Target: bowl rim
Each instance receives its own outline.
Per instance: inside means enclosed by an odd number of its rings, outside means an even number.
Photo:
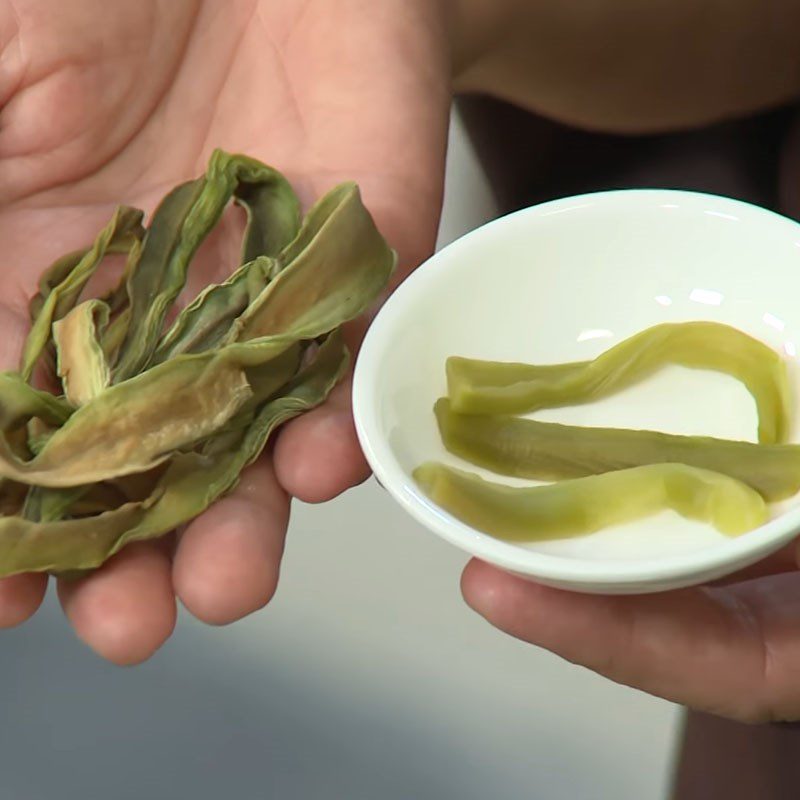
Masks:
[[[386,438],[382,435],[377,400],[379,391],[372,378],[379,373],[376,367],[391,339],[389,335],[437,265],[440,276],[442,269],[457,269],[458,253],[475,239],[496,232],[522,218],[536,218],[590,202],[594,204],[617,200],[624,196],[633,200],[713,202],[719,207],[711,210],[733,213],[734,208],[759,224],[795,227],[800,248],[800,223],[775,211],[744,201],[722,195],[681,189],[631,188],[598,191],[562,197],[504,214],[473,229],[443,247],[412,271],[393,292],[371,322],[355,362],[352,391],[353,412],[357,436],[364,454],[378,482],[408,514],[427,529],[473,556],[510,571],[550,581],[579,584],[624,585],[683,579],[711,574],[722,575],[728,563],[733,571],[766,556],[796,536],[800,528],[800,507],[790,510],[750,532],[691,553],[643,559],[587,559],[541,553],[496,539],[462,522],[434,504],[414,486],[413,481],[396,459]]]

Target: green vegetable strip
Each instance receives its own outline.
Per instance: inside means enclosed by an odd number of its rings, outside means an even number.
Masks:
[[[356,184],[348,181],[337,186],[322,197],[310,208],[296,234],[279,253],[279,260],[284,265],[292,262],[311,245],[332,217],[343,204],[343,199],[358,191]]]
[[[81,250],[74,251],[58,259],[44,272],[39,281],[39,290],[33,297],[29,303],[29,314],[31,323],[34,323],[44,307],[44,302],[54,288],[64,281],[87,255],[91,248],[86,248]]]
[[[180,353],[203,351],[219,344],[227,332],[232,321],[242,314],[285,264],[273,259],[297,237],[300,227],[299,201],[287,181],[275,173],[262,182],[241,184],[236,190],[234,199],[246,209],[248,218],[243,247],[243,265],[222,284],[209,286],[181,314],[155,350],[151,363],[159,363]]]
[[[51,338],[52,323],[63,317],[77,302],[81,292],[107,253],[128,251],[141,234],[142,212],[128,207],[119,207],[111,221],[98,236],[93,246],[76,262],[74,258],[62,259],[52,267],[50,278],[43,279],[40,294],[31,302],[31,309],[35,317],[23,350],[20,371],[25,379],[29,380],[38,360]],[[66,275],[56,286],[50,287],[50,281],[62,276],[66,271]]]
[[[53,424],[63,424],[75,410],[69,403],[50,394],[33,388],[18,373],[0,372],[0,431],[6,431],[24,423],[32,417],[37,417]]]
[[[759,441],[768,444],[784,442],[789,434],[790,398],[785,363],[775,351],[749,336],[731,327],[711,322],[692,322],[654,326],[618,344],[592,361],[542,366],[481,361],[454,357],[447,360],[448,393],[454,410],[463,413],[522,413],[544,408],[586,403],[611,394],[643,379],[667,363],[730,374],[745,385],[755,400],[759,418]]]
[[[202,242],[220,217],[236,189],[242,184],[280,184],[283,179],[275,170],[253,159],[216,150],[211,156],[205,179],[192,183],[183,198],[187,203],[177,203],[177,212],[165,216],[166,241],[153,244],[149,233],[139,264],[131,276],[130,287],[131,316],[129,333],[124,343],[115,375],[115,383],[124,380],[145,367],[158,343],[166,313],[184,286],[189,262]],[[263,212],[255,205],[249,205],[250,225],[244,249],[245,253],[268,234],[260,233]],[[292,232],[290,227],[276,235],[276,245]],[[258,199],[244,194],[239,201],[247,203]],[[279,194],[280,202],[286,202],[285,191]],[[286,221],[281,219],[281,227],[286,226]]]
[[[277,276],[265,293],[258,310],[273,326],[286,325],[288,330],[196,355],[178,356],[126,382],[117,384],[83,407],[51,437],[34,460],[21,464],[0,440],[0,475],[27,483],[53,487],[74,486],[149,469],[168,456],[170,450],[205,437],[211,429],[228,421],[247,399],[247,384],[240,370],[260,366],[294,346],[298,339],[319,337],[362,312],[385,284],[394,264],[394,256],[381,239],[357,194],[348,191],[345,204],[302,254]],[[305,253],[325,246],[331,241],[329,256],[305,257]],[[255,330],[262,317],[253,316],[251,326],[239,330],[240,336]],[[298,289],[302,280],[316,287],[305,294]],[[347,238],[347,245],[333,245],[339,234]]]
[[[85,486],[60,489],[55,489],[37,486],[30,486],[27,494],[22,512],[22,516],[27,520],[39,522],[49,522],[58,520],[63,518],[80,498],[87,494],[90,488]]]
[[[388,282],[396,262],[396,256],[379,233],[356,188],[348,183],[333,190],[318,205],[327,209],[330,215],[327,222],[319,225],[315,236],[307,238],[307,248],[288,263],[232,326],[225,340],[227,344],[205,355],[210,358],[220,358],[247,368],[260,367],[300,341],[317,339],[358,316],[368,309]]]
[[[133,272],[137,266],[142,253],[142,241],[136,241],[129,252],[124,271],[117,285],[110,291],[99,298],[109,306],[110,322],[102,333],[100,343],[107,362],[111,369],[115,366],[118,354],[123,342],[127,335],[131,314],[128,293],[128,283]]]
[[[182,353],[195,353],[204,351],[219,345],[227,334],[233,321],[247,309],[251,299],[251,288],[255,283],[263,289],[274,275],[276,263],[273,258],[259,257],[239,268],[224,283],[207,287],[197,298],[182,311],[171,328],[165,335],[153,354],[151,365],[160,363]]]
[[[58,428],[55,426],[43,421],[40,417],[33,417],[29,419],[25,428],[25,442],[26,446],[21,454],[17,451],[20,458],[38,455],[41,451],[49,439]]]
[[[148,371],[125,383],[111,387],[76,411],[65,424],[50,437],[41,452],[29,462],[21,462],[11,452],[4,438],[0,436],[0,476],[26,483],[57,488],[77,486],[150,469],[171,455],[175,449],[200,441],[231,419],[251,394],[243,370],[223,359],[206,359],[202,356],[184,356]]]
[[[435,463],[427,463],[415,470],[414,477],[424,493],[436,504],[455,517],[474,528],[501,539],[512,541],[536,541],[585,535],[609,526],[634,521],[665,509],[672,509],[687,518],[709,523],[726,535],[739,535],[760,526],[768,519],[765,501],[756,491],[733,479],[720,474],[683,465],[662,464],[633,468],[544,486],[517,488],[490,482],[478,476]]]
[[[46,299],[56,287],[63,282],[85,257],[91,252],[93,248],[88,248],[67,254],[55,261],[42,275],[39,281],[39,290],[29,303],[29,311],[31,322],[35,322],[42,310]],[[145,231],[141,224],[143,213],[137,209],[128,208],[126,212],[122,207],[119,211],[125,213],[132,212],[138,215],[139,223],[127,228],[124,234],[114,237],[108,244],[105,250],[105,254],[129,254],[141,244],[141,239],[145,236]],[[110,296],[102,298],[109,304],[113,312],[117,307],[113,300],[121,290],[119,286]]]
[[[270,399],[293,379],[300,366],[302,357],[305,349],[298,343],[294,343],[278,356],[259,366],[247,368],[245,373],[252,395],[244,404],[242,408],[243,412],[248,411]]]
[[[325,196],[310,212],[296,240],[304,245],[292,243],[281,257],[289,259],[286,266],[235,323],[228,338],[229,343],[272,336],[288,330],[295,339],[313,339],[364,312],[386,285],[395,265],[396,256],[379,233],[371,216],[363,206],[358,188],[352,184],[342,184]]]
[[[245,209],[247,216],[247,223],[242,250],[241,263],[245,264],[263,256],[276,257],[297,235],[301,225],[300,202],[288,181],[275,170],[265,175],[258,182],[242,183],[235,189],[234,200]]]
[[[202,178],[179,185],[164,198],[156,210],[149,225],[140,256],[128,277],[127,290],[129,311],[126,334],[119,351],[119,360],[115,367],[113,377],[114,382],[120,382],[140,371],[153,343],[160,335],[164,317],[183,286],[188,263],[202,239],[213,224],[213,219],[206,220],[201,230],[194,230],[191,242],[183,244],[184,228],[207,183]]]
[[[31,372],[42,352],[58,352],[60,380],[69,402],[33,389],[19,374],[0,375],[0,576],[33,570],[72,574],[98,566],[129,542],[159,536],[193,518],[235,485],[242,469],[260,454],[274,428],[322,402],[344,373],[349,359],[339,327],[368,308],[387,284],[396,257],[376,229],[353,184],[340,185],[319,201],[300,225],[298,200],[283,176],[255,160],[216,151],[203,179],[179,186],[158,207],[145,236],[138,210],[122,208],[88,251],[67,256],[48,270],[30,307],[34,322],[23,365]],[[183,287],[191,258],[232,197],[248,216],[242,251],[244,265],[222,284],[209,287],[181,313],[165,338],[161,334],[164,318]],[[101,297],[76,306],[87,283],[105,253],[128,252],[123,279]]]
[[[771,502],[783,500],[800,491],[800,445],[766,445],[696,436],[680,436],[651,431],[571,426],[506,416],[470,415],[453,412],[447,399],[437,401],[435,411],[442,440],[448,451],[474,464],[504,475],[548,481],[567,479],[658,463],[680,463],[725,474],[750,486]]]
[[[0,518],[0,577],[31,571],[69,571],[95,568],[129,543],[158,537],[197,516],[213,502],[235,486],[241,471],[259,455],[274,430],[281,424],[321,403],[341,377],[347,365],[347,355],[340,338],[333,336],[328,347],[322,347],[315,360],[288,388],[286,394],[266,404],[249,427],[234,440],[225,442],[231,448],[214,454],[186,453],[176,455],[150,496],[142,501],[129,503],[96,516],[56,522],[39,523],[16,516]]]
[[[110,382],[110,370],[99,340],[108,323],[110,309],[103,301],[89,300],[80,304],[53,325],[53,333],[57,354],[57,372],[62,381],[66,398],[72,405],[81,406],[100,395]]]
[[[117,361],[120,349],[128,332],[130,320],[130,308],[126,307],[108,324],[101,338],[101,347],[109,367],[113,368]]]

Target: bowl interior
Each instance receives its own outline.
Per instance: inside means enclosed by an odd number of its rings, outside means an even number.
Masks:
[[[513,214],[482,227],[442,250],[408,279],[378,315],[359,358],[355,395],[357,422],[364,447],[379,479],[417,518],[468,551],[528,574],[557,571],[593,576],[686,570],[708,555],[720,561],[770,549],[790,535],[783,523],[800,521],[797,499],[772,508],[781,521],[734,540],[668,511],[642,521],[567,540],[508,545],[474,531],[433,506],[416,488],[410,472],[423,461],[437,459],[506,483],[525,483],[489,474],[448,454],[441,444],[431,408],[446,391],[444,364],[449,355],[544,363],[590,359],[617,342],[649,326],[666,321],[711,320],[734,325],[781,352],[787,361],[795,400],[800,342],[800,226],[788,219],[737,201],[689,192],[641,190],[603,193],[556,201]],[[594,404],[537,413],[535,418],[577,424],[648,428],[672,432],[755,440],[756,417],[753,399],[737,381],[722,375],[669,367],[644,383]]]

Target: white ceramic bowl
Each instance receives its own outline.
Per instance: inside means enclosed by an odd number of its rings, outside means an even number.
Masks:
[[[353,405],[360,442],[379,481],[412,516],[438,535],[480,559],[542,583],[586,592],[625,593],[657,591],[708,581],[754,563],[791,540],[800,530],[800,502],[797,498],[773,508],[773,519],[761,528],[737,538],[727,538],[705,524],[688,521],[670,511],[583,537],[521,545],[506,543],[468,527],[430,502],[415,485],[411,471],[423,461],[439,460],[490,476],[450,455],[442,448],[431,407],[446,392],[444,364],[449,355],[543,363],[588,359],[643,328],[665,321],[712,320],[734,325],[780,351],[788,362],[793,391],[797,384],[800,343],[800,225],[768,211],[730,199],[683,191],[627,190],[560,199],[503,217],[471,232],[433,256],[399,287],[371,325],[356,365]],[[753,401],[744,388],[728,376],[669,367],[646,382],[598,403],[540,413],[536,418],[579,424],[635,427],[754,440],[757,419]]]

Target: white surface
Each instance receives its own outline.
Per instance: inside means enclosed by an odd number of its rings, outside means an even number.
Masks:
[[[0,797],[4,800],[168,799],[313,800],[664,800],[678,710],[674,706],[615,685],[495,631],[464,606],[457,587],[464,556],[414,523],[372,480],[328,505],[295,506],[279,594],[269,608],[228,629],[208,628],[184,616],[172,642],[150,663],[129,671],[104,665],[73,639],[52,601],[32,623],[0,635]],[[490,213],[481,178],[456,131],[443,236],[449,239]]]
[[[564,588],[602,592],[658,591],[706,581],[757,561],[793,538],[800,525],[798,499],[782,505],[768,524],[737,538],[726,537],[710,526],[666,511],[638,522],[563,541],[508,544],[471,528],[428,501],[411,476],[423,461],[442,461],[497,481],[514,482],[475,468],[444,451],[431,408],[446,392],[444,364],[450,354],[490,360],[554,363],[589,360],[619,341],[658,323],[708,320],[730,324],[772,346],[788,364],[791,382],[797,382],[797,359],[787,355],[800,339],[800,319],[793,299],[800,294],[800,224],[741,202],[686,192],[645,190],[608,192],[554,201],[489,223],[448,246],[419,268],[389,300],[369,331],[355,370],[354,408],[361,441],[378,478],[399,503],[427,527],[468,552],[507,569]],[[727,376],[673,367],[642,384],[596,403],[537,414],[536,418],[567,423],[651,429],[752,440],[757,427],[754,402],[743,386]]]

